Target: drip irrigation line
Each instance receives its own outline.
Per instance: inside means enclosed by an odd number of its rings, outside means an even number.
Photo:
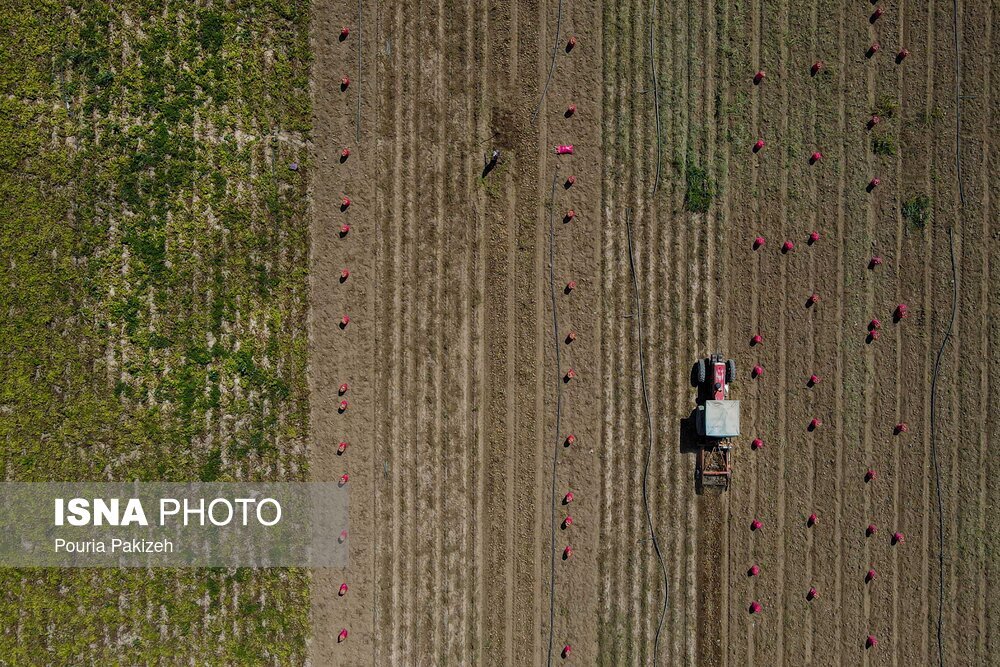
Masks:
[[[551,667],[554,636],[554,621],[556,542],[556,474],[559,449],[560,445],[562,397],[562,381],[560,375],[561,361],[557,303],[554,271],[555,261],[554,199],[557,187],[559,170],[558,165],[554,173],[549,205],[549,276],[555,350],[557,392],[555,430],[555,446],[553,452],[551,469],[550,534],[551,545],[550,554],[550,587],[549,629],[547,663]]]
[[[631,208],[626,210],[626,225],[628,241],[629,261],[633,286],[634,306],[638,337],[638,353],[643,403],[647,425],[647,444],[642,481],[643,502],[648,526],[654,550],[656,554],[663,581],[663,604],[654,639],[653,656],[652,664],[657,665],[659,640],[668,606],[669,583],[662,554],[659,545],[651,515],[648,490],[648,477],[653,445],[653,426],[647,389],[643,343],[641,306],[639,296],[638,282],[635,267],[631,226]]]
[[[357,85],[358,94],[357,99],[356,126],[356,145],[360,145],[361,131],[362,106],[362,34],[363,0],[358,0],[358,32]]]
[[[938,655],[938,663],[941,667],[945,664],[943,650],[943,615],[944,593],[944,527],[940,469],[937,455],[936,404],[936,394],[942,356],[951,335],[957,312],[958,289],[957,282],[957,273],[954,252],[953,229],[949,226],[948,233],[952,278],[952,302],[950,319],[936,357],[931,384],[930,409],[930,447],[935,479],[936,500],[938,516],[938,564],[939,568],[938,585],[938,604],[936,628]]]
[[[560,41],[561,23],[563,0],[559,0],[557,15],[557,22],[555,39],[553,44],[551,61],[546,81],[538,103],[531,117],[532,124],[534,124],[538,114],[546,96],[556,65],[557,54]]]
[[[651,9],[649,23],[649,37],[650,59],[653,86],[654,106],[656,133],[656,165],[654,181],[650,194],[652,195],[657,192],[661,168],[661,128],[658,87],[658,81],[656,71],[656,64],[654,50],[654,31],[656,7],[656,0],[651,3]]]

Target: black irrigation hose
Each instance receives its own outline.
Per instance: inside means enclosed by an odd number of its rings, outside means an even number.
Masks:
[[[957,275],[954,252],[953,229],[949,227],[948,232],[952,277],[952,305],[950,319],[936,357],[931,384],[930,411],[930,436],[931,454],[934,471],[938,520],[938,562],[939,566],[937,628],[938,665],[944,666],[943,646],[944,564],[944,534],[943,505],[941,491],[941,479],[936,444],[936,391],[942,357],[946,346],[950,338],[956,317],[958,296]]]
[[[651,514],[648,493],[648,476],[653,444],[653,427],[647,389],[643,346],[642,319],[638,285],[634,259],[631,226],[631,209],[626,209],[626,224],[629,254],[629,261],[633,285],[634,305],[634,314],[637,323],[638,337],[638,353],[643,401],[647,425],[648,439],[642,481],[642,493],[647,522],[653,546],[657,557],[663,580],[663,605],[655,634],[653,652],[653,666],[657,664],[659,640],[668,605],[669,582],[665,568],[663,556],[660,550]]]
[[[532,115],[531,120],[534,125],[538,114],[546,96],[556,65],[556,61],[560,39],[561,23],[563,0],[559,0],[557,15],[557,22],[555,39],[553,45],[551,61],[546,81],[538,103]]]
[[[653,195],[657,192],[661,169],[661,153],[662,149],[661,136],[661,128],[659,104],[658,83],[654,50],[654,32],[656,5],[656,0],[651,3],[651,9],[649,23],[649,37],[650,61],[652,77],[654,101],[654,107],[656,130],[656,167],[654,181],[650,194]]]
[[[551,667],[554,633],[555,570],[556,548],[556,469],[560,445],[562,396],[561,362],[557,304],[554,270],[555,263],[554,199],[556,191],[559,171],[557,167],[554,175],[549,205],[549,277],[555,347],[557,390],[555,433],[556,444],[553,453],[551,471],[550,534],[551,543],[550,556],[550,598],[547,664]]]

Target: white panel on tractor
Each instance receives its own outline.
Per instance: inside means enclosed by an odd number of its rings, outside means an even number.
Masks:
[[[739,436],[740,432],[740,400],[708,400],[705,404],[705,436],[717,438],[727,438]]]

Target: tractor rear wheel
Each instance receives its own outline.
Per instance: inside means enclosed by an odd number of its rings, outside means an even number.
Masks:
[[[696,365],[696,369],[695,374],[696,382],[694,386],[700,386],[704,384],[706,380],[706,364],[705,359],[699,359]]]
[[[736,367],[735,360],[729,359],[726,363],[726,383],[732,383],[736,376]]]

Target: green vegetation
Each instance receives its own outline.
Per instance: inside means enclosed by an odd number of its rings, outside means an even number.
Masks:
[[[708,211],[715,193],[714,186],[705,169],[696,166],[689,161],[686,170],[686,183],[685,206],[690,212],[703,213]]]
[[[6,481],[297,479],[305,475],[303,448],[308,412],[305,374],[307,229],[305,141],[309,131],[308,4],[305,0],[249,0],[237,4],[91,0],[14,0],[4,8],[0,38],[0,239],[4,251],[0,295],[0,473]],[[303,663],[308,632],[308,576],[301,570],[61,570],[0,570],[1,661],[7,664],[200,664]]]
[[[898,108],[898,103],[895,99],[885,96],[880,98],[872,112],[872,114],[887,119],[893,118]]]
[[[903,216],[910,228],[922,230],[930,219],[931,213],[931,200],[926,194],[919,194],[903,202],[901,211]]]
[[[897,152],[895,139],[891,136],[877,136],[872,138],[872,150],[874,154],[881,156],[895,156]]]

